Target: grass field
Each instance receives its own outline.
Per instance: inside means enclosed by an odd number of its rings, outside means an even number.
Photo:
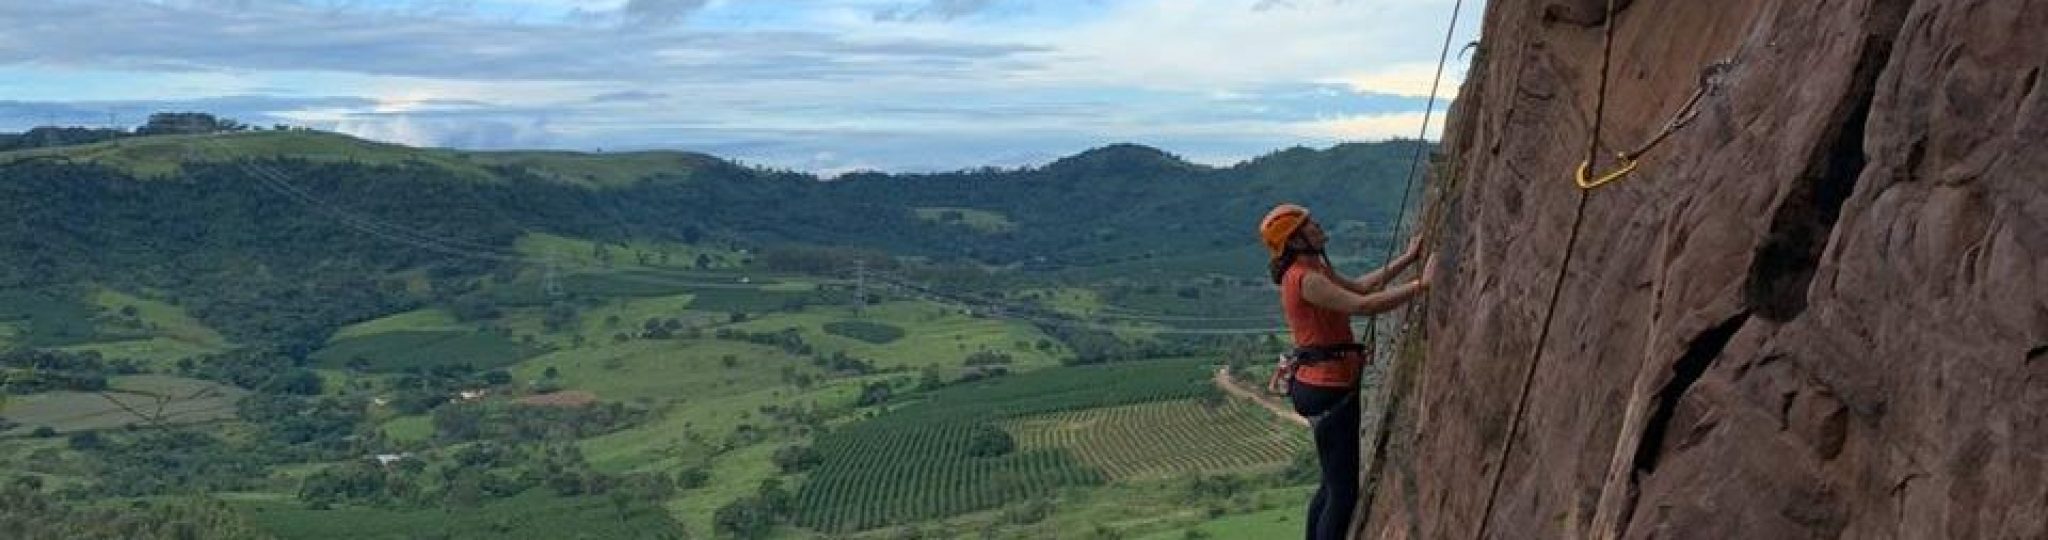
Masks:
[[[386,421],[381,425],[381,429],[386,436],[398,441],[423,442],[432,439],[434,432],[430,417],[423,415],[397,417]]]
[[[108,359],[134,359],[159,368],[168,367],[180,359],[207,355],[224,351],[227,347],[200,344],[164,337],[103,341],[58,347],[54,349],[70,352],[95,352]]]
[[[925,207],[912,209],[920,219],[937,223],[954,223],[971,228],[982,233],[997,233],[1014,230],[1017,225],[1004,214],[992,211],[959,207]],[[957,214],[957,220],[947,218]]]
[[[366,140],[336,133],[309,131],[256,131],[213,135],[169,135],[131,138],[86,145],[0,152],[0,159],[36,156],[58,155],[117,168],[139,177],[154,177],[177,172],[180,163],[191,161],[217,161],[248,158],[290,158],[330,162],[349,161],[377,165],[421,163],[450,170],[456,175],[467,179],[496,181],[497,175],[487,167],[517,166],[546,179],[589,187],[622,187],[660,174],[686,179],[695,171],[715,164],[716,158],[687,152],[655,151],[595,154],[559,151],[519,151],[483,152],[409,147]],[[205,138],[213,144],[196,146],[200,151],[190,152],[194,140]]]
[[[711,470],[710,481],[706,486],[682,493],[681,497],[668,501],[664,506],[689,533],[711,538],[716,510],[736,500],[756,494],[762,481],[780,474],[770,457],[780,444],[760,444],[721,455]]]
[[[74,291],[62,288],[34,290],[12,289],[0,290],[0,323],[12,328],[12,344],[34,347],[53,347],[91,343],[102,338],[94,321],[98,310]]]
[[[902,338],[904,331],[901,327],[886,323],[863,320],[845,320],[825,323],[822,328],[826,333],[857,340],[876,345],[885,345]]]
[[[1106,307],[1099,294],[1089,288],[1048,288],[1017,291],[1013,296],[1026,299],[1052,311],[1074,316],[1091,316]]]
[[[109,289],[98,288],[91,295],[90,301],[108,314],[118,314],[125,308],[134,308],[135,319],[142,323],[151,334],[197,346],[220,349],[227,347],[227,340],[219,333],[185,312],[182,308],[163,302],[140,297]]]
[[[474,325],[461,323],[447,310],[436,308],[429,308],[395,314],[343,327],[335,332],[328,341],[332,343],[351,338],[366,337],[371,335],[404,331],[423,332],[465,332],[474,330]]]
[[[1005,423],[1022,448],[1062,448],[1071,450],[1082,461],[1105,472],[1114,480],[1163,478],[1192,473],[1216,473],[1283,466],[1309,443],[1301,429],[1274,421],[1265,410],[1237,402],[1204,403],[1199,400],[1175,400],[1047,414],[1022,418]]]
[[[510,365],[530,356],[534,351],[497,334],[472,332],[425,331],[396,331],[337,340],[311,356],[317,366],[333,369],[345,368],[352,359],[361,358],[367,362],[369,372],[395,372],[414,367],[430,367],[440,365],[467,364],[481,370]]]
[[[452,152],[419,150],[393,144],[379,143],[333,133],[306,131],[278,132],[266,131],[208,135],[171,135],[131,138],[85,145],[15,151],[0,156],[5,158],[60,154],[73,160],[95,163],[120,169],[140,178],[159,177],[177,172],[183,162],[213,162],[252,158],[289,158],[331,162],[353,161],[372,165],[393,165],[403,163],[423,163],[447,169],[458,177],[475,181],[495,181],[495,175],[478,165],[456,157]]]
[[[597,497],[561,498],[537,489],[508,498],[490,501],[478,507],[455,510],[434,509],[400,510],[352,507],[313,511],[294,501],[266,501],[258,498],[234,501],[255,524],[282,538],[312,539],[516,538],[536,540],[678,538],[678,527],[665,512],[647,501],[633,501],[623,514],[606,499]]]
[[[1193,537],[1218,539],[1289,538],[1301,535],[1305,529],[1306,502],[1292,506],[1284,506],[1248,513],[1223,516],[1197,525],[1160,531],[1137,537],[1138,540],[1184,540]]]
[[[623,187],[659,174],[687,178],[694,170],[710,165],[715,158],[686,152],[662,151],[621,152],[596,154],[560,151],[506,151],[502,152],[459,152],[459,156],[475,163],[521,167],[546,177],[567,183],[596,187]]]
[[[841,411],[852,410],[861,383],[875,378],[836,379],[801,391],[786,385],[764,387],[747,384],[719,386],[705,392],[680,395],[647,424],[629,430],[588,439],[580,444],[592,467],[609,472],[644,471],[676,472],[686,467],[703,467],[711,474],[708,486],[688,491],[665,503],[665,508],[695,536],[709,532],[715,511],[737,499],[754,494],[761,481],[779,474],[770,457],[776,449],[801,441],[803,437],[761,413],[763,406],[788,407],[794,406]],[[735,439],[740,432],[756,434],[750,439]],[[709,373],[713,377],[723,377],[730,369]],[[611,388],[597,385],[599,393]]]
[[[637,338],[648,319],[665,320],[673,318],[687,325],[702,325],[724,320],[727,314],[698,312],[690,309],[696,295],[680,294],[671,296],[611,298],[600,306],[579,308],[573,327],[549,332],[544,323],[544,308],[536,307],[506,308],[502,317],[494,322],[510,330],[515,337],[523,341],[526,336],[532,336],[537,344],[546,344],[558,349],[571,349],[575,344],[574,336],[581,336],[585,345],[601,345],[613,343],[616,335],[621,333]]]
[[[643,269],[605,270],[594,269],[587,271],[564,271],[555,279],[561,295],[552,298],[546,294],[544,272],[530,270],[511,282],[493,285],[486,295],[500,306],[538,306],[566,298],[589,298],[612,299],[628,297],[656,297],[692,294],[699,298],[704,310],[726,312],[762,312],[780,309],[794,301],[823,302],[841,295],[817,292],[815,285],[807,282],[787,283],[765,278],[729,273],[712,273]]]
[[[870,306],[857,317],[849,307],[813,307],[799,313],[778,313],[732,326],[737,329],[755,332],[773,332],[795,327],[807,342],[825,352],[842,352],[875,362],[877,368],[919,368],[926,365],[961,366],[967,356],[984,349],[1003,352],[1013,357],[1012,371],[1027,370],[1058,365],[1058,359],[1067,354],[1065,347],[1036,329],[1013,321],[972,317],[940,304],[917,301],[899,301]],[[883,344],[833,334],[825,330],[825,325],[843,321],[865,321],[892,325],[905,331],[901,337]],[[1040,350],[1036,345],[1041,340],[1046,340],[1051,348]]]
[[[92,292],[89,299],[99,312],[95,318],[97,341],[57,348],[73,352],[96,352],[107,358],[122,358],[141,361],[159,368],[167,368],[178,360],[222,352],[233,347],[225,338],[177,306],[108,289],[100,288]],[[135,315],[131,318],[121,314],[131,308]]]
[[[816,374],[810,362],[790,357],[776,348],[748,343],[708,340],[635,340],[623,343],[554,352],[523,361],[511,371],[518,380],[539,380],[550,366],[558,372],[558,382],[565,388],[591,391],[604,400],[632,402],[688,401],[782,384],[781,370],[785,367]],[[724,367],[724,357],[735,358],[735,367]]]
[[[542,233],[529,233],[520,237],[513,246],[518,252],[541,261],[553,261],[565,269],[586,270],[610,269],[615,270],[652,269],[665,270],[664,275],[692,276],[696,271],[732,271],[738,269],[743,255],[736,251],[689,244],[643,241],[601,244],[595,241]],[[696,264],[700,256],[709,264],[701,269]],[[607,258],[599,258],[600,245]],[[705,272],[707,278],[719,275]]]
[[[7,402],[4,416],[20,425],[4,435],[23,435],[45,425],[61,433],[118,428],[133,424],[147,424],[153,418],[166,424],[187,424],[229,419],[235,417],[235,402],[248,393],[238,388],[200,380],[158,375],[138,375],[112,378],[109,390],[104,393],[61,391],[14,397]]]

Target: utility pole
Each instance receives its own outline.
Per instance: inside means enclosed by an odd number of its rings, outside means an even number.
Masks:
[[[854,306],[853,310],[856,317],[860,316],[864,310],[866,302],[865,289],[865,261],[861,259],[855,259],[855,265],[856,283],[854,299]]]

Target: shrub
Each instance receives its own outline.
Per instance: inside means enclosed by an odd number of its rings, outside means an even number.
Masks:
[[[864,321],[836,321],[824,325],[824,329],[827,333],[874,344],[886,344],[902,338],[905,334],[905,330],[893,325]]]

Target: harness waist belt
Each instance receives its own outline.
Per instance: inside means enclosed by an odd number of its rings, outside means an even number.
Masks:
[[[1339,359],[1351,355],[1362,355],[1365,351],[1364,345],[1357,343],[1348,343],[1344,344],[1296,347],[1289,356],[1297,363],[1314,363]]]

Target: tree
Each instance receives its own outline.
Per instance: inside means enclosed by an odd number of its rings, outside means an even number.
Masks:
[[[1015,444],[1012,438],[1001,429],[993,425],[985,423],[975,425],[970,431],[967,452],[971,456],[984,458],[997,457],[1008,454],[1014,450]]]
[[[893,390],[890,384],[884,381],[874,381],[863,386],[861,393],[857,400],[857,405],[862,407],[882,404],[888,401],[892,396]]]
[[[771,477],[763,480],[757,490],[756,496],[762,503],[763,508],[767,510],[771,517],[780,517],[785,516],[794,509],[794,495],[784,488],[780,479]]]
[[[643,322],[642,337],[649,339],[673,339],[676,329],[680,329],[680,324],[667,324],[676,320],[672,319],[665,320],[651,317]]]
[[[710,478],[709,471],[702,467],[692,467],[676,473],[675,486],[680,489],[697,489],[708,485]]]
[[[614,511],[618,519],[623,522],[631,517],[635,498],[634,494],[629,493],[624,490],[613,490],[607,494],[607,499]]]
[[[511,384],[513,380],[512,374],[502,369],[495,369],[483,373],[480,378],[483,383],[493,386],[501,386]]]
[[[943,375],[943,371],[938,365],[928,365],[921,369],[920,381],[917,388],[922,391],[926,391],[936,389],[945,385]]]
[[[473,469],[461,469],[449,483],[445,497],[445,501],[451,506],[462,508],[472,508],[481,504],[486,494],[483,488],[483,473]]]
[[[459,298],[449,304],[449,311],[459,322],[470,322],[493,319],[502,315],[500,308],[486,297],[478,295]]]
[[[90,451],[99,449],[105,446],[98,432],[88,431],[76,432],[67,438],[67,444],[71,449],[81,451]]]
[[[822,463],[824,457],[812,447],[801,445],[792,445],[777,449],[771,459],[784,474],[792,474],[802,472]]]
[[[543,325],[547,332],[554,333],[575,329],[578,321],[577,312],[574,306],[565,302],[558,302],[549,306],[543,314]]]
[[[278,375],[257,389],[263,392],[307,396],[319,395],[323,387],[323,382],[319,375],[311,370],[302,368],[294,368]]]
[[[136,130],[137,135],[203,134],[227,131],[237,131],[246,130],[245,126],[233,120],[218,118],[211,114],[195,112],[169,113],[160,112],[150,115],[146,124]]]
[[[773,528],[774,518],[758,497],[743,497],[717,509],[714,514],[714,528],[721,535],[744,539],[755,539],[765,537]]]
[[[481,435],[484,417],[484,412],[481,407],[462,404],[451,404],[446,406],[435,408],[431,417],[431,422],[437,435],[446,440],[461,441],[473,439]]]

